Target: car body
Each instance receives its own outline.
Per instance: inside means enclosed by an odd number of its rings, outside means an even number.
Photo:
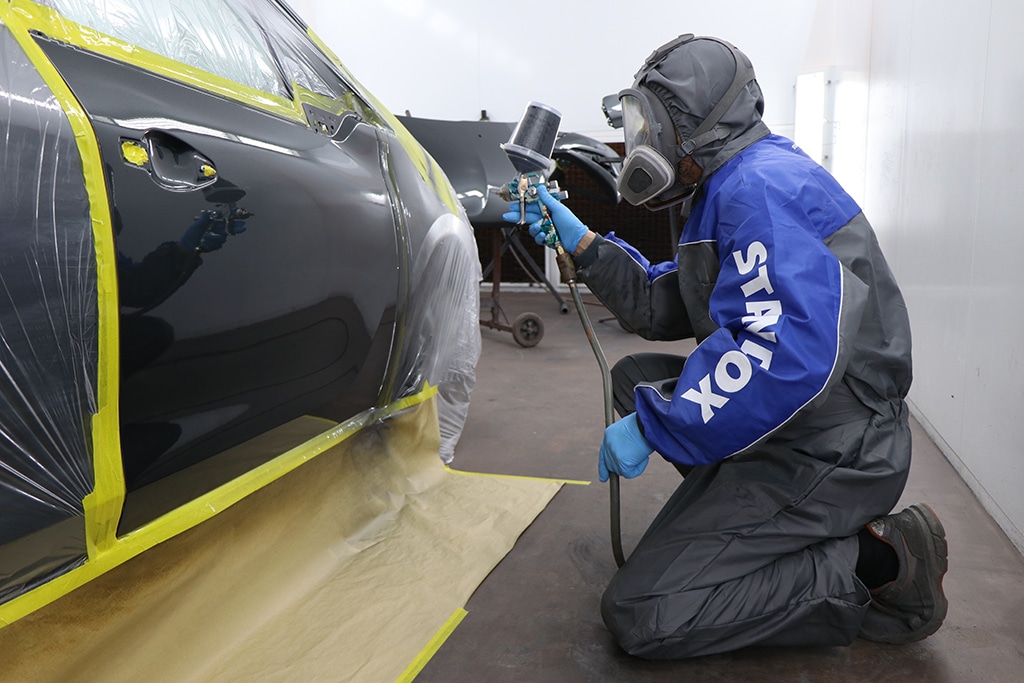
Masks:
[[[15,0],[0,6],[0,46],[6,67],[0,74],[0,122],[5,124],[0,233],[2,296],[0,329],[0,624],[11,621],[261,487],[342,437],[402,406],[439,395],[443,443],[459,438],[479,353],[478,302],[479,262],[467,216],[442,170],[396,119],[366,91],[290,8],[277,0],[111,0],[100,4],[73,0]],[[322,434],[255,455],[239,446],[304,416],[323,420]]]
[[[429,152],[448,176],[472,223],[479,229],[505,225],[501,215],[507,211],[508,203],[498,196],[498,189],[516,178],[518,172],[500,146],[511,139],[517,123],[486,120],[474,121],[458,121],[423,118],[408,115],[396,117]],[[602,203],[616,205],[620,199],[616,186],[622,158],[611,147],[589,136],[573,132],[561,132],[556,136],[551,156],[556,165],[549,179],[565,185],[568,168],[576,166],[591,183],[591,190],[583,193]]]

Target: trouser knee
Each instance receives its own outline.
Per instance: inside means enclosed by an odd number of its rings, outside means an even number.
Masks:
[[[606,627],[622,649],[631,654],[631,648],[634,640],[632,633],[635,627],[635,620],[630,613],[623,609],[622,600],[616,589],[618,583],[613,579],[602,596],[601,605],[601,615]]]
[[[644,382],[673,381],[678,377],[686,360],[684,356],[660,353],[639,353],[626,356],[619,360],[611,369],[612,390],[616,412],[622,417],[635,411],[635,399],[634,392],[636,385]]]
[[[676,634],[674,651],[670,653],[664,650],[658,622],[658,598],[637,599],[637,595],[642,593],[634,589],[626,591],[620,589],[620,583],[613,579],[602,596],[601,614],[606,627],[623,650],[631,655],[652,659],[679,658],[679,634]]]

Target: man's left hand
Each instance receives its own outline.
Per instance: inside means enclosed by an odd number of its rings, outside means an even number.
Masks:
[[[640,430],[635,412],[631,414],[606,428],[599,456],[599,478],[602,483],[607,481],[611,472],[627,478],[638,477],[645,470],[653,449]]]

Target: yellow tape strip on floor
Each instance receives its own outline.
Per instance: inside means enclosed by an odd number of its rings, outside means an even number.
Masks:
[[[451,616],[398,678],[394,683],[411,683],[443,645],[462,621],[469,614],[465,609],[459,608]],[[463,476],[543,482],[586,486],[591,485],[590,481],[560,479],[489,473],[472,472],[456,470],[446,465],[445,469],[448,473]]]
[[[575,485],[588,486],[592,482],[583,480],[571,480],[556,478],[530,477],[530,476],[487,473],[471,472],[452,469],[449,465],[444,468],[449,472],[457,475],[479,477],[486,477],[546,482]]]
[[[459,607],[438,631],[404,672],[396,679],[396,683],[411,683],[458,626],[468,613],[465,609]]]

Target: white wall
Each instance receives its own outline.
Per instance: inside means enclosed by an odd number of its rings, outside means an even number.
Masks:
[[[710,3],[639,0],[613,3],[607,0],[554,0],[530,4],[491,0],[291,0],[291,4],[369,90],[395,113],[450,120],[475,120],[485,108],[492,120],[518,121],[528,101],[539,100],[563,112],[562,130],[587,133],[606,141],[621,140],[621,134],[607,126],[600,108],[601,98],[631,85],[633,75],[656,47],[684,32],[721,37],[733,43],[751,57],[766,98],[766,122],[780,134],[791,134],[793,119],[793,85],[805,52],[816,0],[726,0]]]
[[[915,412],[1017,547],[1024,550],[1024,333],[1019,300],[1024,287],[1024,272],[1019,255],[1024,251],[1024,229],[1019,201],[1024,185],[1021,157],[1024,147],[1024,6],[1017,0],[979,0],[970,4],[957,0],[874,1],[872,31],[866,205],[909,304],[915,343],[915,381],[911,396]]]
[[[863,205],[867,132],[872,7],[870,2],[852,2],[848,0],[818,0],[796,91],[797,101],[796,127],[792,138],[832,173],[859,204]]]

